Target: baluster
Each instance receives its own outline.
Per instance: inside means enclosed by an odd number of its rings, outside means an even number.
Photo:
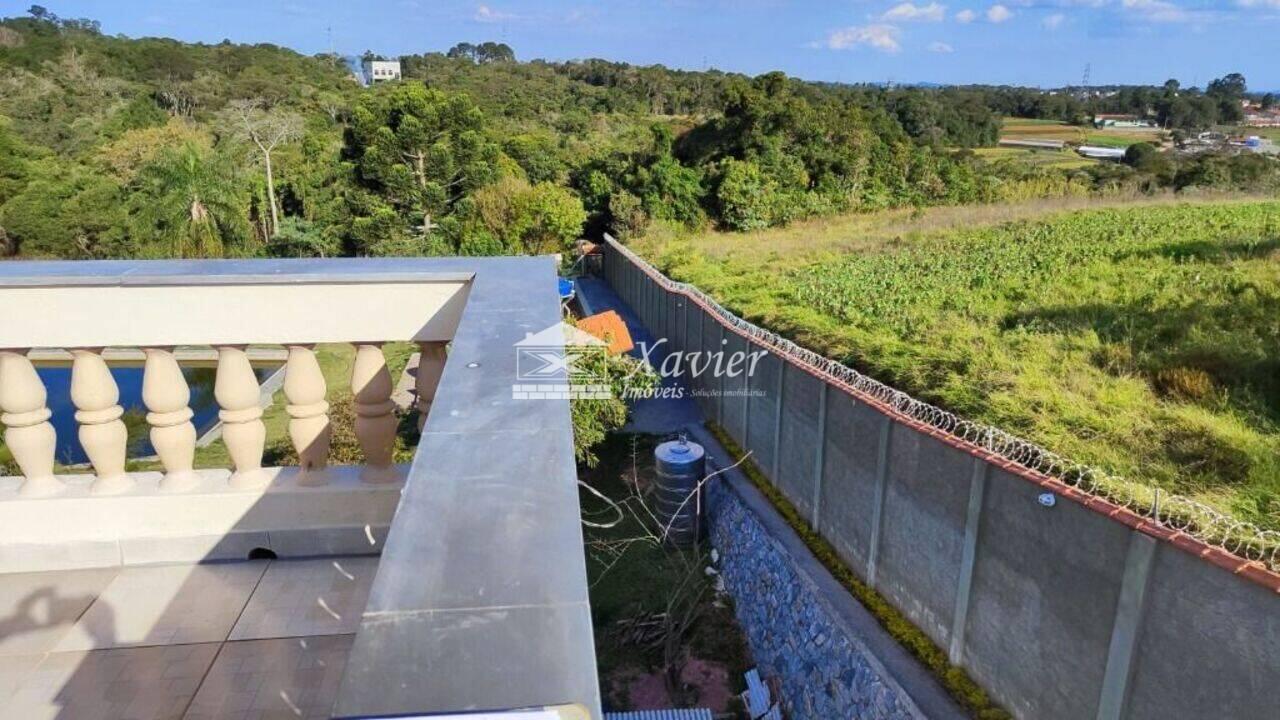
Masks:
[[[74,349],[70,395],[76,408],[75,419],[79,425],[78,438],[96,474],[90,490],[96,494],[109,494],[123,492],[135,484],[125,472],[127,445],[127,428],[121,419],[124,411],[119,402],[119,391],[110,370],[102,356],[102,348]]]
[[[365,483],[392,482],[398,477],[392,464],[397,421],[393,412],[395,405],[390,399],[393,389],[392,381],[380,344],[358,344],[355,360],[353,364],[351,385],[354,396],[354,409],[356,414],[354,429],[366,460],[366,466],[360,475]]]
[[[263,411],[260,405],[260,391],[256,376],[243,346],[221,346],[217,348],[218,362],[215,380],[215,397],[220,407],[219,418],[223,424],[222,436],[235,470],[229,481],[231,486],[238,489],[254,489],[264,487],[270,479],[261,467],[266,431],[261,418]]]
[[[52,413],[46,406],[46,390],[34,367],[23,351],[13,350],[0,350],[0,415],[0,420],[5,426],[5,442],[25,478],[18,491],[22,496],[36,497],[57,494],[66,486],[53,475],[56,433],[49,419]]]
[[[425,342],[420,344],[419,363],[415,374],[416,405],[419,414],[418,421],[418,430],[423,429],[436,393],[446,359],[446,342]]]
[[[288,429],[290,437],[299,457],[299,483],[306,485],[320,485],[325,483],[324,470],[327,464],[332,428],[327,412],[329,405],[326,401],[326,384],[312,345],[289,345],[285,379],[283,390],[288,401],[287,412],[290,417]]]
[[[193,413],[189,406],[190,391],[182,370],[171,348],[144,348],[145,359],[143,389],[143,400],[149,412],[145,418],[151,426],[150,441],[167,473],[159,484],[162,491],[182,491],[195,487],[199,478],[192,468],[197,437],[192,421]]]

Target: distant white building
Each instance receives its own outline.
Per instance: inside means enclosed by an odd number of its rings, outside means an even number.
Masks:
[[[1094,114],[1094,126],[1100,128],[1154,129],[1158,129],[1158,125],[1154,121],[1134,115],[1120,114]]]
[[[366,81],[370,84],[401,79],[401,65],[399,61],[364,60],[362,64],[362,68]]]

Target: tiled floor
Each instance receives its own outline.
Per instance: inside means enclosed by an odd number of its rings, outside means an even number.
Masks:
[[[272,561],[0,575],[0,720],[95,720],[327,718],[377,565],[377,558],[335,558],[297,561]]]

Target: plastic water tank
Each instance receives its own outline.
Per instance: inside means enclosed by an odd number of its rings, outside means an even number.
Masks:
[[[705,478],[705,450],[700,444],[681,439],[660,444],[655,450],[655,462],[656,474],[654,489],[655,514],[664,527],[669,527],[667,541],[677,545],[688,545],[696,541],[701,531],[701,509],[703,504],[698,484]]]

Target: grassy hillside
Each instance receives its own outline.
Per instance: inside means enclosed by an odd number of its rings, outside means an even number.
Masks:
[[[747,317],[934,403],[1027,437],[1069,457],[1191,496],[1261,525],[1280,529],[1280,201],[1160,204],[1053,212],[1054,205],[953,209],[930,213],[864,216],[748,235],[654,233],[637,246],[675,277],[695,283]]]

